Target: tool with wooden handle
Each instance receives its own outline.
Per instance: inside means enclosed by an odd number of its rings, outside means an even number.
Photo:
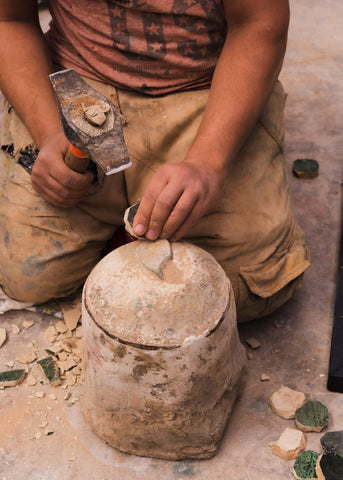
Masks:
[[[107,175],[113,174],[129,167],[131,163],[124,139],[121,118],[119,113],[115,106],[103,95],[88,85],[74,69],[66,69],[50,75],[50,79],[53,86],[58,106],[61,123],[65,134],[71,145],[65,157],[65,162],[72,170],[82,173],[87,170],[90,159],[97,163]]]

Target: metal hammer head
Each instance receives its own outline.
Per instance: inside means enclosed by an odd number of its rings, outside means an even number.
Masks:
[[[106,97],[95,90],[86,83],[74,69],[66,69],[50,75],[50,79],[54,89],[57,101],[61,123],[65,134],[71,144],[86,154],[101,167],[107,175],[123,170],[131,165],[123,134],[121,119],[118,110]]]

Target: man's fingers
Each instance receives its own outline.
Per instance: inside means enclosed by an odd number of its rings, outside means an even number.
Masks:
[[[91,183],[92,174],[90,174],[90,178],[87,179],[87,183],[83,187],[76,190],[69,189],[63,186],[51,176],[47,176],[44,183],[36,182],[34,177],[32,179],[32,186],[34,190],[38,193],[47,201],[57,206],[67,208],[75,205],[85,196],[89,189],[90,181]]]
[[[151,181],[142,199],[134,220],[133,228],[136,235],[140,236],[146,234],[151,222],[151,218],[152,212],[160,194],[167,185],[167,179],[156,179],[156,175]]]
[[[82,191],[89,187],[93,176],[90,172],[86,172],[82,174],[75,172],[63,163],[58,163],[60,164],[54,166],[49,172],[50,176],[65,189],[77,191]]]
[[[166,223],[171,216],[175,220],[175,215],[172,215],[176,207],[178,216],[183,216],[184,219],[188,215],[189,211],[188,209],[184,213],[185,207],[185,203],[184,201],[178,209],[179,201],[183,194],[183,189],[180,185],[173,183],[168,183],[159,196],[156,201],[151,212],[149,224],[145,236],[150,240],[155,240],[160,236],[165,227]]]
[[[164,224],[160,237],[166,239],[171,237],[190,216],[195,206],[199,200],[199,197],[192,194],[193,192],[185,191],[178,200]]]
[[[203,206],[201,202],[197,202],[199,203],[196,203],[193,209],[185,220],[177,230],[175,231],[170,239],[170,241],[174,242],[177,241],[182,238],[189,229],[195,225],[202,216],[203,214]]]

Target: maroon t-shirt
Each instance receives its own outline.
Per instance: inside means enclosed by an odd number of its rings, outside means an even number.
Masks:
[[[55,63],[65,68],[73,68],[87,77],[102,81],[121,88],[135,90],[154,95],[185,89],[206,87],[210,85],[214,69],[225,39],[226,31],[226,24],[221,0],[54,0],[49,3],[52,19],[47,37]]]

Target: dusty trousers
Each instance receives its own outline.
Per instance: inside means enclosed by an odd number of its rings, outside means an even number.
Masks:
[[[98,169],[96,181],[88,195],[77,205],[70,209],[56,207],[46,202],[31,188],[30,165],[38,153],[27,131],[10,105],[6,101],[1,131],[0,234],[0,284],[7,295],[17,300],[38,302],[67,295],[81,287],[91,270],[102,257],[105,245],[123,223],[123,213],[127,207],[139,201],[149,180],[158,167],[166,163],[182,161],[197,131],[207,102],[208,90],[179,92],[159,97],[151,97],[133,92],[123,91],[98,82],[86,80],[117,105],[123,120],[125,138],[133,167],[112,176],[106,176]],[[279,81],[268,99],[260,118],[226,178],[222,198],[215,212],[202,218],[188,233],[184,239],[201,247],[213,255],[224,269],[233,286],[239,322],[263,316],[270,313],[290,298],[301,282],[302,274],[310,264],[308,250],[304,236],[293,215],[284,160],[283,145],[284,130],[283,115],[285,95]]]

